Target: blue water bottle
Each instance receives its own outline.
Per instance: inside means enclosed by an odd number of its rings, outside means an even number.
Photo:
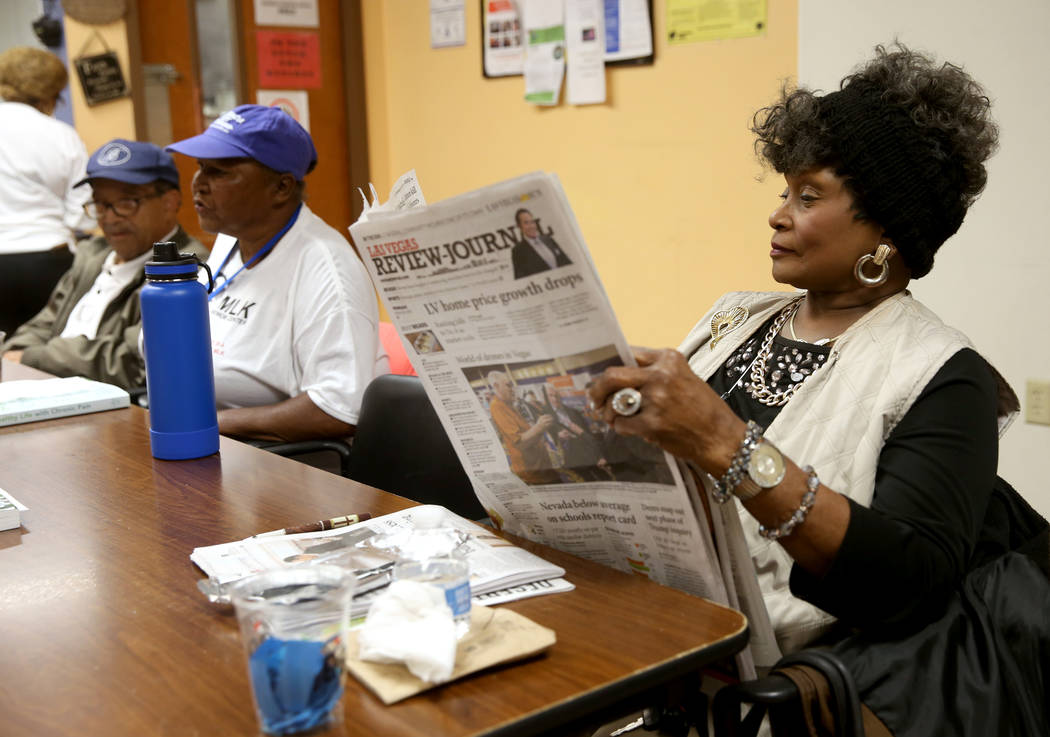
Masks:
[[[143,339],[150,421],[150,435],[152,454],[155,458],[169,460],[200,458],[218,452],[219,444],[207,295],[207,290],[197,279],[199,261],[192,255],[179,253],[174,242],[155,243],[153,259],[145,264],[146,282],[140,292]]]

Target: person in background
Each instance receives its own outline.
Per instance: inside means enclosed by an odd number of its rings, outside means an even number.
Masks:
[[[79,236],[93,230],[96,222],[81,208],[90,193],[86,189],[74,190],[74,183],[83,178],[88,152],[72,127],[51,117],[68,75],[63,62],[52,54],[32,47],[13,47],[0,54],[0,162],[0,330],[8,334],[43,308],[53,287],[74,261],[70,248]]]
[[[144,362],[137,343],[142,324],[138,294],[145,281],[143,266],[151,256],[154,242],[174,241],[180,250],[207,259],[208,251],[179,226],[176,219],[181,200],[179,176],[171,156],[153,144],[116,139],[96,150],[87,165],[86,177],[73,185],[91,194],[84,211],[99,222],[104,235],[79,242],[72,267],[60,278],[45,307],[21,327],[3,344],[4,357],[59,376],[82,376],[131,389],[145,384]]]
[[[202,229],[218,234],[208,262],[216,282],[209,303],[219,429],[225,435],[266,440],[289,441],[348,436],[354,433],[364,389],[375,375],[388,372],[388,360],[378,336],[378,305],[368,274],[345,238],[321,220],[304,202],[305,178],[318,161],[311,137],[295,120],[281,110],[257,105],[242,105],[223,114],[200,135],[172,144],[167,150],[196,158],[199,166],[192,183],[193,200]]]
[[[610,479],[610,474],[606,470],[608,463],[585,415],[580,411],[563,403],[560,390],[547,383],[544,388],[548,400],[547,405],[554,420],[550,432],[556,437],[561,450],[565,472],[583,481],[606,481]]]
[[[551,460],[547,450],[546,434],[555,421],[551,414],[539,414],[534,421],[527,420],[516,407],[514,384],[509,376],[503,371],[491,371],[486,377],[494,395],[489,404],[490,414],[506,453],[511,471],[528,484],[558,483],[559,477],[551,468]]]
[[[546,414],[550,414],[550,408],[541,403],[532,389],[525,389],[522,396],[516,401],[515,406],[519,413],[531,423],[536,421],[540,417]]]

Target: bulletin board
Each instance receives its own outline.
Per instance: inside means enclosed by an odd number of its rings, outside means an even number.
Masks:
[[[523,74],[525,42],[519,3],[514,0],[480,0],[482,71],[487,79]],[[653,64],[654,58],[653,11],[652,0],[609,0],[605,1],[606,65],[638,65]]]

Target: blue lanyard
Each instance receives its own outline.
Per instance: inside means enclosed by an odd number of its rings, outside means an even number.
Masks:
[[[268,253],[295,223],[301,210],[301,202],[287,223],[255,254],[235,272],[220,286],[214,289],[208,296],[208,300],[210,301],[232,283],[232,282],[244,269],[249,267]],[[220,276],[233,254],[239,248],[236,242],[225,257],[216,273],[216,277]]]

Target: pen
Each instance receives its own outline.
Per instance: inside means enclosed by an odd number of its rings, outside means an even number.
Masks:
[[[367,513],[361,513],[336,517],[329,519],[271,531],[257,534],[251,537],[255,538],[323,531],[346,526],[370,519],[371,515]]]

